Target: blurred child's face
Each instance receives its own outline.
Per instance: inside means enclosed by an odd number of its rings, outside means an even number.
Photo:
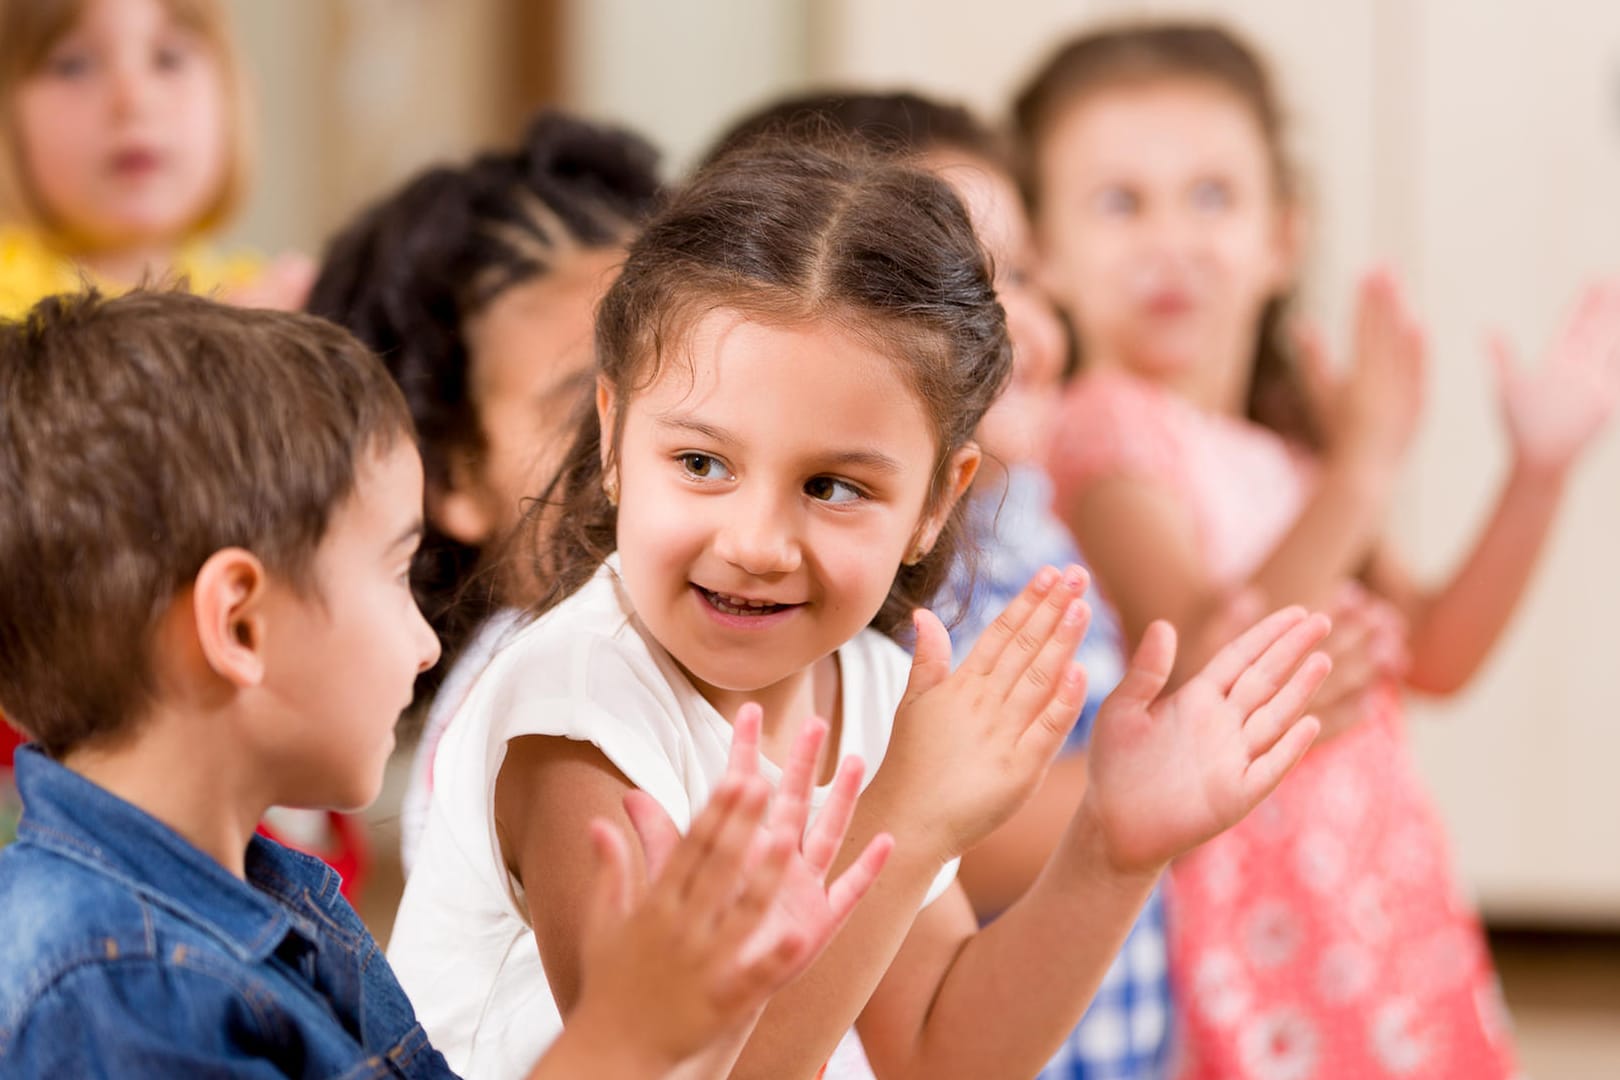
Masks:
[[[1039,239],[1049,288],[1074,319],[1087,365],[1123,367],[1150,378],[1177,382],[1201,365],[1248,364],[1264,302],[1284,288],[1288,271],[1284,221],[1265,138],[1251,110],[1234,94],[1207,82],[1169,81],[1092,92],[1060,115],[1039,151],[1040,216]]]
[[[1014,464],[1040,458],[1053,420],[1068,345],[1063,329],[1049,299],[1035,286],[1035,254],[1030,230],[1020,197],[1010,177],[996,167],[967,155],[941,151],[927,156],[927,164],[953,187],[966,206],[980,240],[994,263],[996,293],[1005,311],[1013,350],[1013,371],[1007,387],[985,415],[975,435],[988,460]]]
[[[21,152],[27,181],[51,224],[73,244],[95,250],[175,243],[207,213],[224,183],[227,164],[227,104],[220,59],[202,38],[175,22],[160,0],[89,0],[78,23],[51,48],[39,68],[20,85],[17,103]]]
[[[274,776],[280,802],[291,806],[357,809],[374,801],[380,788],[384,766],[393,748],[395,723],[412,700],[415,677],[438,659],[439,642],[415,604],[408,571],[421,534],[422,470],[419,455],[409,440],[401,437],[387,450],[362,459],[352,495],[334,511],[313,563],[315,590],[305,595],[273,582],[266,604],[263,687],[272,702],[271,722],[255,752]]]
[[[470,363],[468,391],[478,418],[483,445],[456,469],[453,498],[432,500],[437,527],[465,543],[480,546],[512,529],[520,518],[522,500],[536,496],[561,462],[576,407],[587,399],[594,360],[594,310],[624,258],[622,249],[573,253],[539,278],[506,289],[465,327]]]
[[[617,528],[622,577],[637,615],[722,713],[756,695],[769,701],[865,627],[881,608],[903,559],[950,507],[924,515],[938,449],[928,414],[889,356],[839,324],[766,325],[724,308],[701,318],[691,336],[690,365],[682,355],[667,361],[657,380],[627,402],[619,444],[620,505]],[[610,430],[612,398],[609,391],[598,398]]]

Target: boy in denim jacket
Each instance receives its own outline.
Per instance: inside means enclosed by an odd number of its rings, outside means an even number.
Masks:
[[[381,953],[324,864],[253,834],[269,805],[358,808],[373,801],[416,675],[437,660],[438,644],[413,601],[408,572],[421,528],[422,472],[404,399],[380,363],[344,331],[305,315],[231,309],[179,293],[139,292],[111,301],[92,294],[43,300],[22,323],[0,323],[0,712],[33,741],[16,758],[24,811],[17,843],[0,854],[0,1073],[9,1076],[448,1076]],[[825,925],[774,930],[764,917],[775,901],[792,846],[763,825],[768,789],[742,762],[677,847],[666,821],[641,834],[651,885],[638,905],[625,841],[602,822],[592,827],[603,864],[584,998],[534,1076],[657,1076],[694,1053],[741,1040],[768,994],[807,965],[854,901],[846,899]]]

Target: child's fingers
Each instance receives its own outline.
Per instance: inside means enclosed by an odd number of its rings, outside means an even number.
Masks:
[[[713,1000],[734,1013],[740,1021],[748,1012],[761,1006],[769,997],[803,971],[818,952],[812,945],[807,932],[796,928],[784,932],[769,949],[743,963],[718,982],[712,994]]]
[[[842,845],[855,808],[864,771],[864,762],[858,757],[851,755],[841,761],[832,783],[832,791],[804,837],[802,851],[805,863],[818,879],[826,874]]]
[[[591,890],[590,908],[586,918],[586,933],[593,936],[611,929],[627,915],[632,905],[632,873],[625,839],[619,827],[605,819],[598,818],[590,821],[589,832],[596,865]]]
[[[1332,667],[1332,661],[1320,652],[1309,655],[1280,690],[1267,702],[1253,711],[1244,722],[1242,729],[1249,756],[1253,758],[1261,755],[1304,713],[1312,698]]]
[[[1059,674],[1055,692],[1042,710],[1036,723],[1030,725],[1021,738],[1028,741],[1028,748],[1044,766],[1049,764],[1074,725],[1084,708],[1088,674],[1079,662],[1070,660]]]
[[[736,798],[712,814],[707,807],[669,866],[669,874],[687,901],[687,918],[714,923],[723,920],[737,897],[739,885],[745,885],[753,873],[745,873],[756,832],[765,814],[770,786],[760,778],[747,778]]]
[[[1241,675],[1276,641],[1307,617],[1305,609],[1298,606],[1291,606],[1272,613],[1220,649],[1203,670],[1202,677],[1208,679],[1222,695],[1228,694]]]
[[[875,881],[890,855],[894,843],[890,834],[882,833],[872,839],[858,857],[827,888],[827,901],[832,923],[828,934],[835,933]]]
[[[758,747],[762,722],[762,708],[756,703],[750,702],[742,705],[733,721],[732,742],[725,776],[740,778],[757,774],[758,765]]]
[[[1077,566],[1070,566],[1064,572],[1061,582],[1051,590],[1002,648],[995,665],[985,679],[993,700],[1007,700],[1055,634],[1070,607],[1083,593],[1088,580],[1084,570]]]
[[[1325,615],[1313,614],[1291,627],[1268,647],[1239,677],[1227,696],[1230,703],[1245,717],[1273,697],[1299,665],[1306,654],[1325,638],[1331,628],[1331,623]]]
[[[932,611],[920,608],[913,612],[913,623],[916,639],[913,660],[902,705],[943,682],[950,675],[952,650],[949,634],[941,621]]]
[[[1313,716],[1305,716],[1296,722],[1283,733],[1269,750],[1251,762],[1243,777],[1242,796],[1247,806],[1252,807],[1272,791],[1303,756],[1320,731],[1320,722]]]
[[[648,881],[658,880],[681,839],[680,833],[660,804],[655,799],[638,789],[632,789],[624,795],[623,804],[641,846]],[[735,781],[723,781],[715,793],[717,798],[722,791],[734,790],[737,785]]]
[[[716,933],[711,944],[718,955],[735,954],[762,926],[778,896],[794,851],[793,842],[784,835],[775,835],[767,844],[761,857],[744,871],[740,880],[734,875],[728,879],[731,895],[715,913],[717,917]],[[791,932],[802,928],[789,921],[786,926]]]
[[[819,756],[828,733],[828,723],[821,718],[811,716],[804,722],[791,748],[769,816],[769,825],[772,831],[790,831],[796,840],[801,838],[810,810],[810,803]]]
[[[1039,720],[1054,697],[1059,693],[1065,672],[1086,632],[1091,616],[1090,607],[1082,600],[1077,599],[1070,602],[1050,636],[1014,686],[1008,700],[1008,713],[1011,719],[1022,719],[1025,728]],[[1071,725],[1074,716],[1068,718]]]
[[[1174,664],[1176,652],[1176,633],[1170,623],[1156,619],[1146,630],[1140,643],[1131,658],[1125,674],[1109,696],[1113,708],[1146,709],[1164,689]]]
[[[1047,597],[1059,584],[1062,574],[1053,566],[1046,566],[1036,573],[1025,587],[1003,610],[982,633],[962,665],[962,669],[972,674],[983,676],[995,669],[1003,651],[1019,632],[1027,620],[1045,601]]]

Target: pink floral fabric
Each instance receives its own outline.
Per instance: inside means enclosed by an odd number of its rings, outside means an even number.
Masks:
[[[1180,1078],[1187,1080],[1371,1080],[1399,1077],[1497,1079],[1516,1074],[1504,1007],[1478,921],[1455,876],[1444,827],[1411,761],[1399,697],[1393,685],[1378,693],[1363,724],[1317,748],[1249,818],[1173,866],[1168,914]],[[1189,507],[1214,576],[1235,582],[1247,576],[1284,534],[1310,494],[1311,465],[1272,432],[1246,421],[1209,415],[1147,383],[1114,373],[1081,379],[1068,397],[1050,465],[1061,510],[1099,478],[1129,474],[1161,483]]]

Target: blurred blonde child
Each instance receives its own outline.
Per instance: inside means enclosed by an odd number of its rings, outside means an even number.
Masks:
[[[308,260],[288,256],[266,266],[257,257],[220,253],[207,238],[228,221],[243,197],[251,168],[251,129],[244,81],[221,0],[0,0],[0,315],[18,315],[43,295],[76,290],[86,278],[115,291],[143,281],[184,277],[193,289],[251,306],[297,308],[313,274]]]
[[[1169,24],[1100,31],[1069,44],[1036,75],[1017,103],[1047,281],[1074,318],[1087,373],[1067,397],[1051,461],[1059,506],[1120,613],[1128,638],[1162,617],[1194,637],[1233,587],[1256,588],[1268,603],[1325,602],[1356,577],[1410,628],[1381,664],[1386,678],[1356,699],[1260,814],[1178,862],[1172,876],[1172,962],[1187,1077],[1508,1077],[1515,1065],[1483,936],[1451,868],[1443,827],[1410,759],[1397,685],[1451,693],[1477,672],[1521,597],[1575,462],[1615,405],[1620,297],[1612,287],[1592,293],[1540,371],[1522,374],[1502,364],[1501,398],[1514,459],[1495,510],[1457,574],[1436,589],[1413,583],[1382,538],[1393,482],[1421,411],[1424,339],[1388,274],[1372,274],[1362,288],[1351,367],[1342,380],[1295,362],[1283,314],[1299,256],[1295,184],[1284,159],[1281,111],[1262,63],[1241,41],[1215,26]]]

